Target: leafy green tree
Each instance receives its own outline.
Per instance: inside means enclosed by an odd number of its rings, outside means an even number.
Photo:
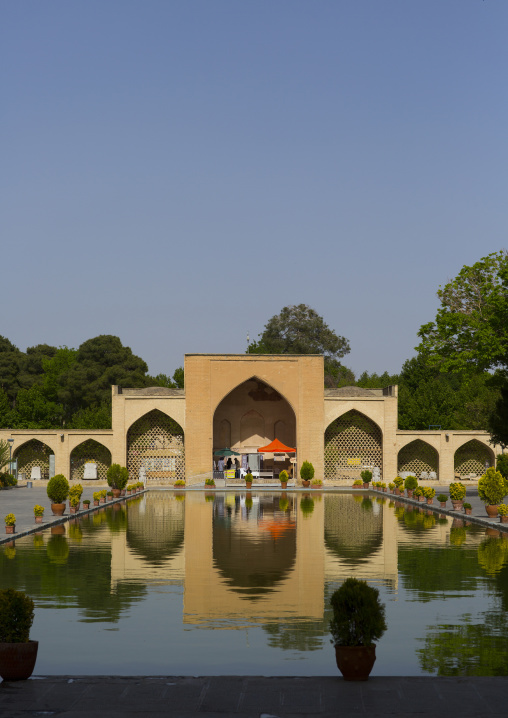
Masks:
[[[17,395],[16,404],[16,410],[14,414],[13,422],[16,428],[32,429],[35,428],[59,428],[61,425],[63,410],[62,406],[56,402],[48,401],[44,395],[43,390],[38,385],[34,384],[30,389],[20,389]]]
[[[19,384],[21,388],[29,389],[33,384],[37,384],[41,385],[43,380],[45,370],[43,364],[44,359],[52,358],[57,353],[57,348],[46,344],[40,344],[33,347],[29,347],[22,356],[18,378]]]
[[[6,393],[3,389],[0,389],[0,428],[13,427],[14,413]]]
[[[11,403],[15,399],[19,386],[18,377],[24,354],[6,338],[0,335],[0,386],[7,395]]]
[[[147,377],[151,384],[158,386],[169,388],[184,388],[184,371],[183,367],[178,367],[175,371],[172,378],[168,375],[161,373],[153,377]]]
[[[87,407],[80,409],[74,413],[66,424],[66,429],[82,429],[86,430],[103,429],[111,429],[111,402],[105,402],[99,406]]]
[[[391,375],[386,371],[379,375],[375,372],[369,375],[368,372],[363,372],[358,379],[356,383],[357,386],[365,388],[384,388],[388,386],[398,384],[399,382],[399,375]]]
[[[259,341],[251,344],[248,349],[247,353],[261,354],[323,354],[325,363],[325,383],[332,386],[334,377],[338,374],[341,367],[339,360],[351,350],[348,340],[338,335],[325,323],[323,318],[312,308],[304,304],[285,306],[278,315],[274,315],[265,326]]]

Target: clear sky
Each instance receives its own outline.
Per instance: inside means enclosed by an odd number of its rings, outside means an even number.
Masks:
[[[352,350],[343,362],[355,371],[396,372],[413,353],[420,325],[435,318],[437,289],[464,266],[507,246],[508,2],[501,0],[89,0],[0,1],[0,110],[2,134],[0,202],[3,265],[0,332],[22,349],[42,342],[73,347],[98,334],[114,334],[148,362],[151,373],[172,373],[187,352],[244,352],[247,332],[255,339],[269,318],[287,304],[309,303],[337,333],[349,338]]]

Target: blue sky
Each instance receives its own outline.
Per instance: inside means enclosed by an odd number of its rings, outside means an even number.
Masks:
[[[288,304],[309,303],[337,333],[349,338],[352,350],[343,362],[355,371],[397,372],[404,360],[413,355],[420,325],[434,318],[438,303],[435,291],[465,265],[507,246],[507,129],[508,4],[503,0],[339,0],[329,1],[117,0],[4,1],[0,5],[0,54],[2,147],[0,201],[3,265],[1,333],[22,349],[43,342],[74,347],[97,334],[115,334],[148,362],[151,373],[172,373],[187,352],[244,352],[247,332],[255,339],[268,319]]]

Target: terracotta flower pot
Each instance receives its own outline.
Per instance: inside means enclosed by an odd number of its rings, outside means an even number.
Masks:
[[[57,516],[61,516],[64,514],[66,506],[65,503],[51,503],[51,508],[53,515]]]
[[[246,483],[246,488],[248,491],[251,490],[252,486],[252,482],[248,483]]]
[[[364,482],[363,485],[363,489],[369,489],[369,483]]]
[[[310,485],[310,480],[302,480],[302,486],[308,488]]]
[[[455,511],[462,511],[463,505],[463,500],[455,500],[451,499],[452,504],[454,512]]]
[[[6,534],[14,534],[15,532],[15,524],[13,525],[6,525]]]
[[[491,518],[496,518],[498,515],[498,505],[488,505],[488,503],[485,507],[487,515]]]
[[[418,496],[418,500],[419,502],[423,502],[425,501],[425,497],[423,496]]]
[[[99,506],[99,500],[94,500],[93,503],[94,506]]]
[[[467,515],[471,515],[472,513],[472,509],[465,509],[465,514]]]
[[[35,516],[34,519],[35,519],[35,523],[42,523],[43,519],[43,516]]]
[[[99,499],[99,503],[101,504],[105,504],[106,501],[106,497],[102,497]]]
[[[121,494],[121,491],[122,490],[113,488],[112,490],[113,498],[115,499],[119,498]]]
[[[427,498],[426,502],[430,505],[433,504],[433,498]]]
[[[502,515],[504,516],[500,516],[500,522],[503,523],[508,523],[508,515]]]
[[[445,508],[446,506],[446,502],[440,502],[440,506],[441,508]]]
[[[350,681],[367,681],[376,659],[375,645],[370,646],[335,646],[336,660],[337,665],[345,680]]]
[[[27,643],[0,643],[0,676],[6,681],[27,680],[32,674],[34,669],[37,656],[38,646],[38,641],[30,641]]]
[[[407,489],[407,497],[409,498],[413,498],[413,490],[409,489]]]
[[[281,489],[285,490],[286,488],[287,490],[287,482],[280,482]]]
[[[79,508],[78,506],[70,506],[69,510],[70,514],[76,514],[78,512]]]

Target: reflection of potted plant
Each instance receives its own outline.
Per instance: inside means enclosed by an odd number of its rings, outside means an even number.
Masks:
[[[361,478],[363,482],[363,488],[367,490],[372,479],[372,472],[369,470],[362,470],[360,474]]]
[[[367,680],[376,659],[374,642],[380,639],[387,628],[385,618],[385,609],[379,598],[379,591],[375,588],[368,586],[367,582],[352,578],[348,578],[332,595],[330,601],[333,611],[333,618],[330,622],[330,629],[335,647],[337,665],[345,680]]]
[[[312,464],[308,461],[304,461],[300,468],[300,476],[302,480],[303,487],[309,487],[310,481],[314,478],[315,470]]]
[[[489,575],[494,575],[498,573],[508,561],[508,541],[492,537],[488,537],[478,548],[478,562],[481,567],[484,568]]]
[[[311,515],[314,509],[314,501],[309,494],[304,494],[300,502],[300,509],[304,517],[307,517]]]
[[[44,511],[44,507],[39,505],[35,505],[33,510],[34,512],[35,523],[42,523]]]
[[[288,477],[288,473],[286,470],[282,470],[279,474],[279,478],[281,486],[281,489],[286,489],[287,487]]]
[[[246,485],[247,490],[251,489],[253,480],[253,475],[249,472],[250,473],[246,473],[244,477]]]
[[[11,588],[0,590],[0,676],[6,681],[26,680],[32,675],[37,657],[38,641],[29,641],[29,633],[34,619],[34,603],[25,593],[16,591]]]
[[[411,475],[407,477],[406,478],[404,482],[404,486],[407,491],[407,495],[409,499],[413,497],[413,491],[417,488],[418,484],[418,482],[415,476]]]
[[[508,505],[503,503],[498,506],[498,513],[500,517],[500,522],[503,523],[508,523]]]
[[[112,494],[114,498],[119,498],[121,494],[121,490],[123,490],[127,484],[129,477],[128,469],[118,464],[112,464],[108,469],[106,478],[108,483],[112,490]]]
[[[15,532],[16,516],[12,513],[10,513],[5,516],[6,534],[14,534]]]
[[[280,495],[282,496],[279,499],[279,510],[283,512],[287,511],[289,507],[289,502],[288,498],[284,495]]]
[[[51,507],[53,515],[60,516],[64,514],[65,508],[65,502],[69,495],[69,484],[66,478],[63,474],[57,474],[49,480],[47,487],[47,495],[51,502]]]
[[[462,510],[463,500],[466,495],[466,487],[460,482],[452,482],[449,487],[450,498],[453,506],[453,510]]]
[[[498,516],[498,507],[507,493],[507,487],[502,474],[491,466],[479,480],[478,485],[478,493],[479,497],[485,504],[486,512],[491,519]]]

